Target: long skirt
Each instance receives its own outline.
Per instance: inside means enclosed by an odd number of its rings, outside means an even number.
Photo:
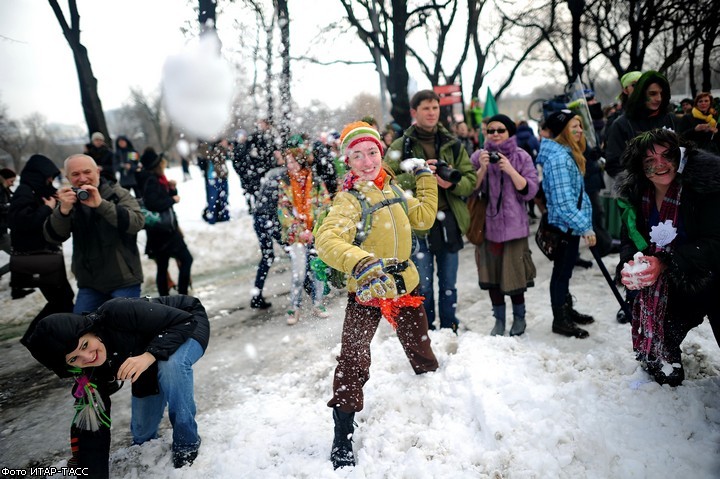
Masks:
[[[534,285],[534,279],[536,275],[536,270],[529,247],[528,239],[525,237],[501,243],[495,243],[486,239],[481,245],[475,247],[475,257],[478,274],[479,287],[484,290],[498,287],[505,295],[513,295],[521,293]]]

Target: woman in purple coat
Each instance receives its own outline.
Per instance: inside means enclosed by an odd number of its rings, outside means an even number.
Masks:
[[[534,198],[538,190],[537,171],[529,154],[517,145],[515,134],[517,129],[515,123],[505,115],[499,114],[489,118],[484,149],[473,154],[471,160],[477,171],[477,188],[475,194],[484,195],[487,199],[484,242],[476,248],[475,254],[480,288],[489,292],[495,320],[491,335],[504,335],[506,311],[505,294],[512,298],[513,322],[510,332],[511,336],[522,335],[526,329],[524,291],[533,284],[536,271],[528,244],[529,224],[525,203]]]

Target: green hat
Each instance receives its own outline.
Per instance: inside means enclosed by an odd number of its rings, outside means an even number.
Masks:
[[[630,71],[625,74],[621,77],[620,82],[623,88],[627,88],[631,84],[636,81],[642,76],[642,72],[638,71]]]

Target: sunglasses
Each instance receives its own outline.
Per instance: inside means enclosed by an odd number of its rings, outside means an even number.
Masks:
[[[497,133],[502,134],[508,131],[504,128],[500,128],[498,129],[487,129],[487,134],[493,134]]]

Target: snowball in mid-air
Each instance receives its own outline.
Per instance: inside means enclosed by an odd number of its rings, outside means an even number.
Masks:
[[[203,35],[196,44],[179,54],[168,57],[163,67],[162,84],[166,111],[173,122],[187,134],[208,139],[216,137],[224,128],[230,119],[231,107],[234,91],[234,80],[230,66],[219,54],[219,41],[215,35]]]

